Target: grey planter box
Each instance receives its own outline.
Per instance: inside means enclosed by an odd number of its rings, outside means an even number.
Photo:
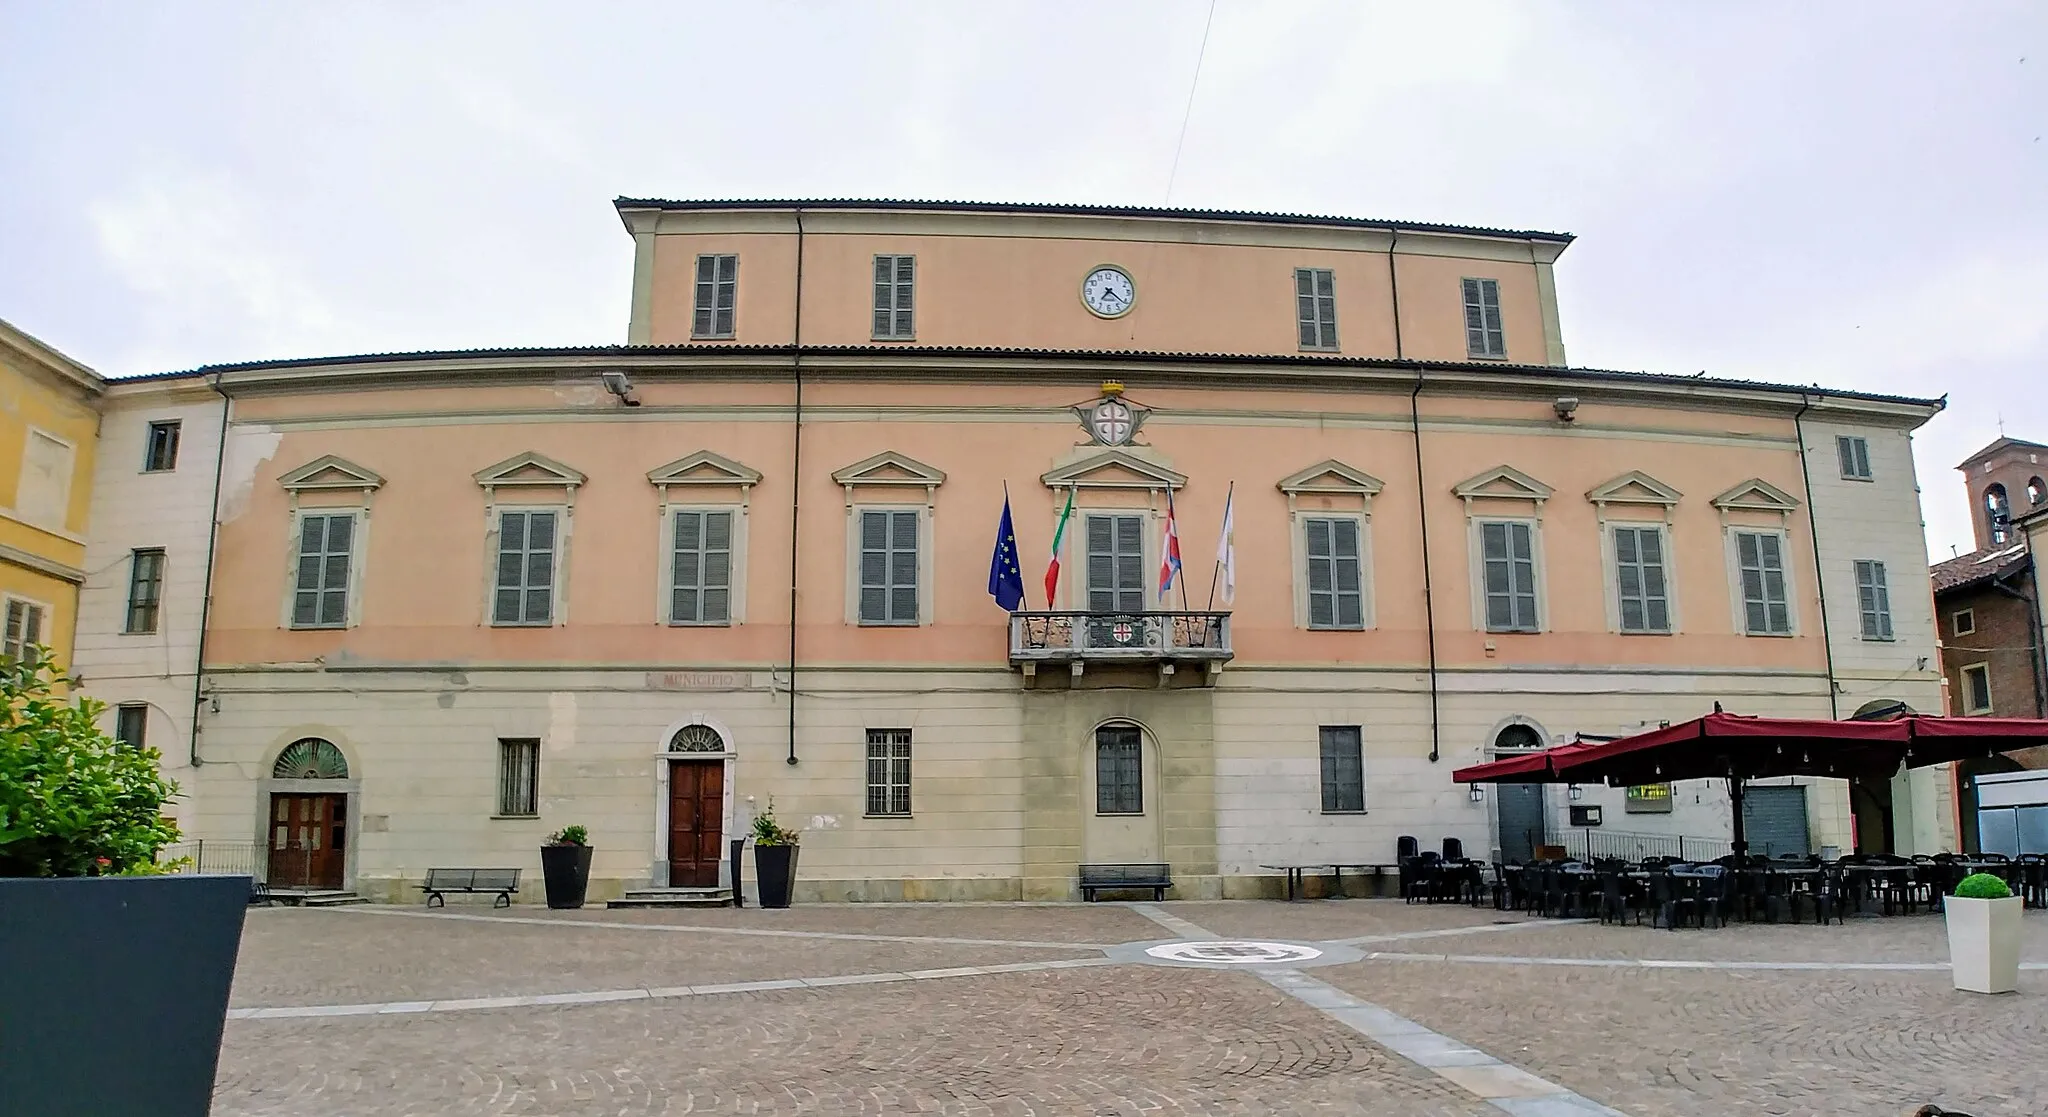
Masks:
[[[6,1111],[48,1117],[98,1117],[111,1114],[149,1114],[155,1117],[204,1117],[208,1112],[251,880],[248,876],[177,875],[128,878],[0,879],[0,1047],[0,1095]]]

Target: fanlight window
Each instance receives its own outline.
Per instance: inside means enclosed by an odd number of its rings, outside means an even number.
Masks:
[[[1506,727],[1499,732],[1494,743],[1496,750],[1503,751],[1522,751],[1543,749],[1544,742],[1540,734],[1534,729],[1526,725],[1515,724]]]
[[[318,738],[305,738],[292,743],[281,752],[273,767],[273,779],[344,779],[348,777],[348,769],[344,755],[332,742]]]
[[[694,724],[683,728],[676,733],[669,744],[669,752],[700,752],[721,753],[726,751],[724,741],[717,731],[706,725]]]

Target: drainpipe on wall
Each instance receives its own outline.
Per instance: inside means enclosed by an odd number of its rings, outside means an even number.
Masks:
[[[1831,719],[1839,720],[1839,702],[1824,574],[1807,448],[1803,431],[1803,417],[1812,407],[1811,400],[1802,392],[1802,405],[1794,418],[1810,532],[1814,543],[1816,568],[1815,573],[1826,667]]]
[[[219,515],[219,499],[222,481],[231,399],[222,386],[220,372],[212,378],[212,386],[222,400],[220,429],[216,452],[216,469],[208,518],[210,526],[205,571],[202,586],[202,604],[194,667],[194,687],[190,739],[189,766],[195,769],[203,763],[199,753],[200,719],[204,696],[203,664],[210,618],[212,579],[218,537]]]
[[[789,690],[788,734],[786,764],[794,766],[799,763],[796,747],[798,687],[797,641],[799,585],[799,540],[802,475],[801,461],[803,412],[802,339],[803,270],[805,241],[801,207],[795,210],[797,243],[794,308],[792,369],[794,384],[794,408],[792,464],[792,502],[790,567],[788,672]]]
[[[2034,593],[2014,588],[2001,579],[1994,579],[1990,584],[1994,591],[2023,602],[2027,605],[2029,670],[2036,704],[2035,717],[2048,716],[2048,687],[2044,687],[2043,659],[2040,638],[2042,627],[2040,604]],[[2038,562],[2029,565],[2036,571],[2036,583],[2038,584]]]
[[[1431,763],[1440,762],[1441,752],[1439,671],[1434,616],[1433,583],[1429,549],[1426,487],[1424,480],[1419,413],[1419,395],[1424,383],[1424,369],[1417,367],[1415,387],[1411,393],[1411,427],[1414,443],[1423,572],[1430,700]],[[1390,229],[1388,261],[1393,334],[1396,361],[1406,359],[1402,336],[1397,270],[1395,255],[1399,232]]]

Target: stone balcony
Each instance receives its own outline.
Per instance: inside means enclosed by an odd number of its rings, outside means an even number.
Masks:
[[[1198,612],[1151,611],[1102,613],[1066,611],[1058,612],[1015,612],[1009,617],[1010,661],[1029,678],[1036,675],[1041,665],[1065,665],[1073,676],[1081,676],[1089,665],[1157,666],[1163,682],[1183,665],[1200,667],[1212,680],[1232,656],[1229,612],[1208,611]]]

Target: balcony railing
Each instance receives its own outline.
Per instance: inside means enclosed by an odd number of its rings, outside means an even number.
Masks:
[[[1010,618],[1010,659],[1031,673],[1038,663],[1066,663],[1078,669],[1085,663],[1150,663],[1201,662],[1214,670],[1233,656],[1230,640],[1230,612],[1014,612]]]

